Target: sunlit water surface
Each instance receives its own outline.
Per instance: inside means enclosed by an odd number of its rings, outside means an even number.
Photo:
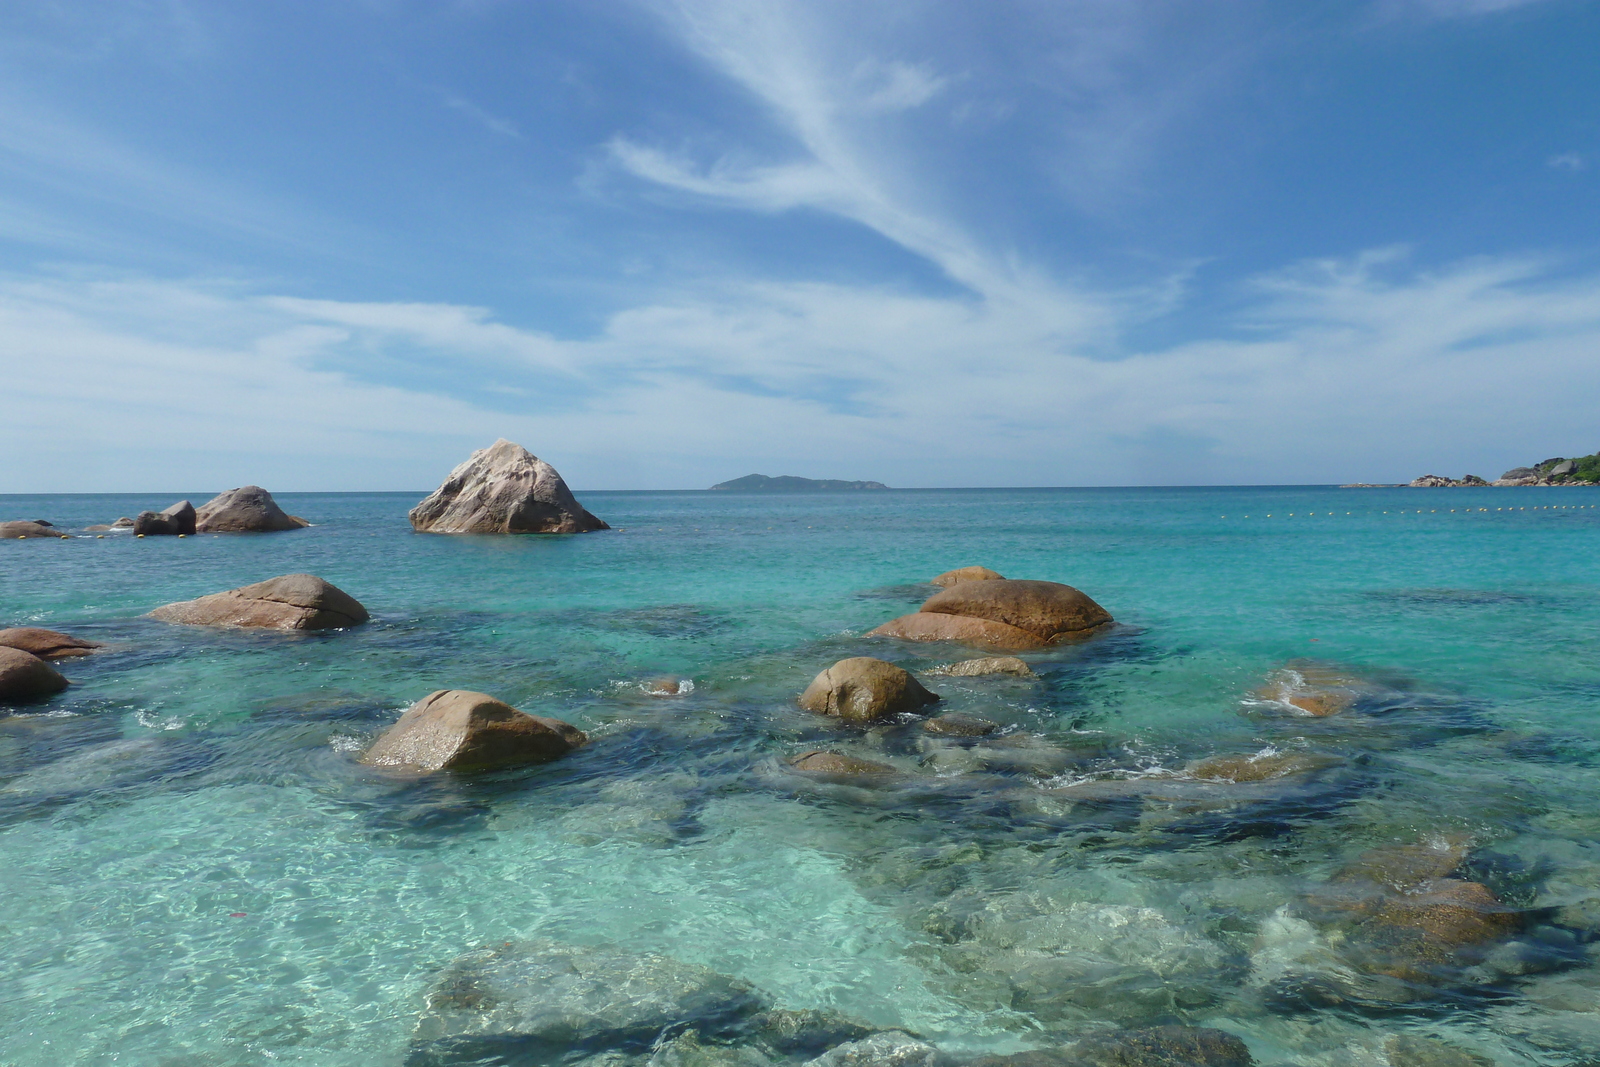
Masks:
[[[1591,1063],[1600,1057],[1600,978],[1589,963],[1600,925],[1600,491],[1266,489],[902,491],[787,496],[592,492],[582,500],[618,530],[563,539],[416,536],[404,518],[416,495],[290,495],[279,502],[317,525],[291,534],[134,539],[124,534],[0,543],[0,624],[53,626],[110,646],[61,666],[74,685],[44,704],[0,708],[0,1063],[15,1065],[399,1065],[433,977],[463,950],[530,936],[667,953],[748,980],[781,1007],[834,1007],[875,1025],[907,1027],[949,1049],[1006,1051],[1059,1042],[1094,1026],[1186,1022],[1242,1035],[1259,1063],[1380,1064],[1392,1034],[1430,1035],[1503,1063]],[[930,595],[929,576],[969,563],[1082,587],[1121,624],[1091,642],[1026,656],[1039,678],[925,678],[943,706],[1001,723],[999,739],[941,742],[909,722],[862,732],[800,712],[795,695],[835,659],[871,653],[918,672],[973,652],[861,636]],[[1463,871],[1515,911],[1520,932],[1416,996],[1374,992],[1306,902],[1366,849],[1461,847]],[[358,765],[359,752],[410,703],[437,688],[472,688],[588,730],[594,742],[559,764],[478,780],[399,781]],[[319,574],[362,600],[374,618],[353,631],[291,636],[178,628],[141,618],[157,605],[300,570]],[[1327,663],[1371,686],[1350,713],[1314,720],[1250,695],[1287,662]],[[1186,763],[1271,749],[1328,761],[1307,779],[1184,793]],[[80,527],[176,500],[166,497],[0,497],[0,515]],[[867,786],[805,778],[784,761],[821,746],[893,764],[901,774]],[[690,679],[681,696],[650,696],[643,682]]]

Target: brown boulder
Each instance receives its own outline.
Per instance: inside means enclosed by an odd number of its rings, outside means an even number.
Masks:
[[[68,680],[42,659],[21,649],[0,646],[0,700],[31,700],[61,691],[69,685]]]
[[[866,636],[885,636],[917,641],[950,641],[998,651],[1021,651],[1045,648],[1047,643],[1028,631],[1004,623],[952,615],[919,612],[894,618],[871,631]]]
[[[59,529],[49,524],[35,521],[0,521],[0,539],[47,538],[59,538],[63,535]]]
[[[370,747],[361,761],[369,765],[429,772],[441,770],[476,771],[552,761],[588,741],[585,733],[560,720],[529,715],[487,695],[471,691],[443,690],[430,694],[411,708]]]
[[[886,775],[898,773],[892,766],[835,752],[818,750],[803,754],[790,761],[792,767],[802,772],[838,776],[875,775]]]
[[[938,696],[928,691],[911,675],[901,668],[871,657],[854,657],[839,661],[819,674],[799,698],[800,705],[807,710],[855,722],[869,722],[891,717],[901,712],[914,711],[939,700]]]
[[[420,532],[452,534],[475,533],[519,534],[578,533],[611,528],[578,504],[557,470],[516,444],[500,438],[490,448],[478,450],[451,472],[443,484],[408,513],[413,527]]]
[[[1465,836],[1446,836],[1413,844],[1375,848],[1364,852],[1338,872],[1332,880],[1336,883],[1369,883],[1397,893],[1412,893],[1452,874],[1465,860],[1470,842]]]
[[[21,650],[45,660],[87,655],[100,646],[96,643],[82,640],[63,633],[43,628],[21,627],[0,630],[0,646]]]
[[[1080,590],[1060,583],[1026,580],[988,580],[957,583],[930,598],[919,608],[921,613],[950,615],[988,620],[1028,631],[1045,642],[1089,632],[1112,621],[1109,613]]]
[[[158,535],[191,535],[197,532],[197,512],[188,500],[182,500],[159,512],[148,511],[142,512],[134,519],[133,530],[135,534]]]
[[[196,511],[195,531],[202,533],[243,532],[275,532],[302,528],[309,525],[306,521],[287,514],[277,504],[269,492],[258,486],[251,485],[233,489],[217,495]]]
[[[1025,677],[1037,677],[1024,660],[1014,657],[986,657],[962,661],[931,669],[927,673],[933,675],[959,677],[972,677],[999,674],[1007,674]]]
[[[186,602],[165,605],[150,612],[148,616],[163,621],[182,624],[301,630],[315,630],[350,627],[368,621],[368,613],[359,602],[323,579],[307,574],[291,574]]]
[[[980,566],[968,566],[945,572],[931,579],[931,584],[941,587],[948,587],[964,581],[1004,580],[1003,576],[993,570]]]
[[[1326,717],[1344,712],[1356,704],[1363,694],[1371,694],[1374,688],[1370,682],[1333,666],[1309,661],[1295,661],[1269,675],[1267,683],[1256,690],[1253,695],[1256,699],[1288,706],[1313,717]]]

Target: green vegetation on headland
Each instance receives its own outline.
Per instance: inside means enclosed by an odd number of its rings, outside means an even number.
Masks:
[[[1458,480],[1431,474],[1422,476],[1408,484],[1412,487],[1518,486],[1558,486],[1595,485],[1600,482],[1600,453],[1574,458],[1557,457],[1545,460],[1531,467],[1518,467],[1506,472],[1493,483],[1474,475],[1467,475]]]
[[[814,479],[792,476],[771,477],[759,474],[750,475],[713,485],[710,490],[753,491],[801,491],[856,490],[885,489],[890,487],[875,481],[856,481],[825,479]]]

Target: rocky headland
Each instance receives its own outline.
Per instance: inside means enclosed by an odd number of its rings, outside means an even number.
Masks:
[[[1434,474],[1426,474],[1409,482],[1409,487],[1463,487],[1592,486],[1600,484],[1600,453],[1574,458],[1557,457],[1545,460],[1533,466],[1514,467],[1492,482],[1472,474],[1456,479]]]

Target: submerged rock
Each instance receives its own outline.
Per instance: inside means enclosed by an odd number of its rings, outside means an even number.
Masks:
[[[307,574],[290,574],[189,601],[164,605],[150,612],[148,617],[177,624],[296,630],[317,630],[349,627],[366,622],[369,617],[365,608],[355,599],[321,578]]]
[[[59,692],[68,686],[68,680],[42,659],[28,652],[12,647],[0,647],[0,700],[12,701],[37,699]]]
[[[943,588],[965,581],[1003,580],[1003,576],[988,568],[980,566],[969,566],[951,570],[943,573],[930,580],[932,584]]]
[[[933,675],[959,677],[972,677],[999,674],[1007,674],[1022,677],[1037,677],[1027,663],[1016,657],[987,657],[967,660],[932,669],[926,673]]]
[[[580,533],[611,528],[579,505],[556,470],[518,445],[501,438],[489,448],[475,451],[468,460],[455,468],[437,490],[413,508],[409,515],[413,527],[420,532],[455,534],[470,533]]]
[[[1492,1059],[1468,1051],[1452,1044],[1433,1038],[1407,1034],[1396,1034],[1385,1043],[1384,1050],[1391,1067],[1496,1067]]]
[[[306,520],[286,514],[277,504],[270,493],[259,486],[247,485],[218,494],[198,509],[195,516],[195,531],[202,533],[243,532],[276,532],[303,528],[310,525]]]
[[[159,512],[143,511],[134,519],[133,530],[134,534],[155,535],[191,535],[197,532],[197,512],[189,500],[182,500]]]
[[[853,657],[839,661],[819,674],[801,695],[799,702],[804,709],[854,722],[869,722],[892,717],[902,712],[914,712],[940,698],[926,689],[907,671],[881,660],[869,657]]]
[[[922,724],[924,731],[934,734],[961,737],[973,737],[989,735],[999,729],[998,724],[982,718],[955,713],[948,713],[927,720]]]
[[[781,1054],[814,1054],[839,1045],[866,1037],[874,1031],[872,1027],[833,1011],[815,1009],[795,1010],[777,1009],[762,1013],[751,1020],[751,1029],[759,1042]]]
[[[889,775],[898,773],[895,768],[889,765],[862,759],[836,752],[817,750],[797,756],[789,762],[795,769],[808,773],[836,776]]]
[[[1023,651],[1045,648],[1048,643],[1031,632],[1001,622],[943,614],[917,612],[892,619],[869,632],[866,636],[884,636],[916,641],[950,641],[998,651]]]
[[[475,771],[546,762],[556,759],[588,741],[585,733],[560,720],[529,715],[482,693],[456,690],[436,691],[411,707],[362,757],[363,764],[427,772],[443,770]]]
[[[504,944],[467,953],[453,961],[440,976],[414,1033],[410,1067],[468,1063],[497,1056],[522,1064],[555,1064],[585,1052],[645,1052],[677,1030],[695,1029],[702,1039],[731,1034],[764,1007],[761,996],[748,984],[697,965],[659,955],[539,940]]]
[[[1169,1025],[1137,1030],[1122,1030],[1086,1037],[1071,1048],[1070,1053],[1077,1062],[1095,1067],[1251,1067],[1254,1061],[1245,1043],[1237,1036],[1219,1029]]]
[[[33,521],[0,521],[0,539],[55,538],[63,536],[59,529],[50,524]]]
[[[807,1062],[804,1067],[939,1067],[943,1059],[937,1048],[904,1031],[891,1030],[880,1032],[859,1040],[840,1045]]]
[[[1321,754],[1292,752],[1284,753],[1269,750],[1246,756],[1216,756],[1190,764],[1186,769],[1188,774],[1196,779],[1239,783],[1268,781],[1273,779],[1302,774],[1332,766],[1340,761],[1335,757]]]
[[[1320,718],[1339,714],[1353,707],[1363,696],[1371,693],[1375,688],[1370,682],[1352,673],[1327,664],[1297,659],[1270,674],[1266,683],[1255,691],[1253,697],[1259,701],[1275,704],[1291,713]]]
[[[18,649],[44,659],[57,659],[88,655],[101,646],[96,643],[79,639],[67,634],[43,628],[27,627],[0,629],[0,646]]]

